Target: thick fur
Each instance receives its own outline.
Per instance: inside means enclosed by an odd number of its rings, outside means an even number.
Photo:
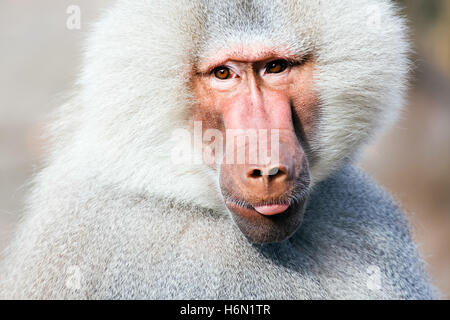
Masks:
[[[2,272],[1,295],[8,298],[22,298],[133,299],[137,298],[172,299],[349,299],[426,299],[434,296],[410,238],[405,218],[389,197],[355,169],[348,167],[318,185],[309,203],[303,225],[295,235],[281,244],[263,245],[251,245],[234,225],[231,218],[206,209],[117,189],[113,186],[102,186],[96,181],[74,181],[68,178],[56,185],[47,184],[43,189],[35,191],[35,201],[48,204],[25,221],[14,244],[10,249],[10,257]],[[70,285],[74,270],[79,273],[77,283]],[[373,267],[379,273],[373,280]]]
[[[88,41],[83,69],[73,100],[61,108],[59,118],[52,129],[55,148],[49,157],[47,167],[36,177],[34,190],[16,238],[5,254],[0,275],[0,296],[18,298],[428,298],[433,296],[402,215],[389,197],[351,168],[339,169],[372,136],[395,117],[401,107],[407,64],[407,44],[404,38],[404,24],[388,1],[328,0],[324,1],[276,0],[241,1],[197,0],[122,0],[109,10],[97,25]],[[197,62],[217,49],[238,44],[262,44],[282,46],[300,55],[310,55],[316,63],[315,82],[321,105],[317,128],[311,142],[314,158],[311,175],[315,186],[303,225],[294,237],[282,244],[257,246],[248,243],[233,224],[220,195],[217,174],[204,165],[176,166],[171,163],[172,129],[187,127],[194,107],[190,83]],[[375,265],[382,273],[381,289],[373,290],[367,284],[368,268]],[[73,270],[79,270],[82,285],[75,289],[66,281]],[[339,172],[335,177],[328,177],[333,170]]]

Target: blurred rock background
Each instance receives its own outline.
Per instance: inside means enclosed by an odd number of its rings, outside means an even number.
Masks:
[[[360,166],[390,191],[401,204],[412,221],[414,236],[426,261],[434,282],[444,293],[446,297],[450,298],[450,0],[397,0],[403,8],[402,12],[409,18],[415,52],[412,56],[413,68],[408,102],[401,120],[396,126],[374,145],[367,148],[360,160]],[[1,0],[0,5],[0,250],[5,247],[20,216],[29,178],[37,171],[44,152],[40,135],[49,112],[64,101],[64,94],[69,92],[79,69],[82,42],[90,25],[113,0],[42,0],[38,1],[20,0]],[[78,5],[81,10],[81,29],[70,30],[66,25],[69,14],[67,10],[70,5]]]

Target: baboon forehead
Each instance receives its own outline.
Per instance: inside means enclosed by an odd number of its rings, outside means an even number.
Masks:
[[[313,24],[309,21],[312,17],[311,13],[315,11],[309,9],[312,3],[306,4],[302,1],[286,0],[203,0],[201,8],[198,13],[202,22],[201,31],[197,46],[199,56],[206,52],[221,49],[228,46],[262,44],[272,47],[281,46],[290,49],[293,53],[301,55],[310,52],[312,45],[312,33],[310,29]],[[289,25],[290,32],[286,32]]]
[[[244,0],[233,1],[209,0],[205,0],[206,16],[207,18],[205,26],[209,31],[218,29],[222,31],[236,31],[234,32],[244,31],[248,32],[255,31],[267,31],[273,29],[273,15],[271,14],[274,10],[278,1]]]

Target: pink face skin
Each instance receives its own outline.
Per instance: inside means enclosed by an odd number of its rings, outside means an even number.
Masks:
[[[308,161],[304,151],[308,149],[308,141],[313,129],[318,109],[318,100],[313,87],[313,61],[307,57],[297,57],[279,49],[254,46],[255,47],[238,47],[217,52],[200,62],[193,80],[193,87],[198,103],[193,119],[197,121],[202,121],[204,130],[212,128],[221,130],[224,134],[226,129],[276,129],[280,130],[279,158],[277,163],[261,164],[222,164],[220,172],[221,187],[225,202],[240,229],[251,241],[260,243],[282,241],[294,233],[301,223],[303,215],[304,194],[308,192],[309,180]],[[276,175],[264,174],[275,168]]]

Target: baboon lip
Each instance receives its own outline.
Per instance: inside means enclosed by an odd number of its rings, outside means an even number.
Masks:
[[[225,202],[228,206],[239,207],[243,209],[249,209],[257,212],[264,215],[272,215],[284,212],[291,206],[291,201],[287,200],[269,201],[261,201],[254,203],[249,202],[244,200],[237,199],[230,197],[226,197]]]
[[[257,206],[253,208],[259,213],[265,215],[269,215],[267,216],[273,215],[280,214],[284,212],[289,208],[289,204],[273,204],[275,205],[271,205]]]
[[[264,215],[272,215],[284,212],[296,204],[304,202],[308,196],[308,190],[304,190],[297,192],[294,190],[281,195],[275,198],[270,198],[253,200],[245,200],[241,198],[236,198],[230,195],[226,191],[222,190],[223,192],[223,197],[226,204],[228,206],[236,207],[244,209],[250,209]]]

